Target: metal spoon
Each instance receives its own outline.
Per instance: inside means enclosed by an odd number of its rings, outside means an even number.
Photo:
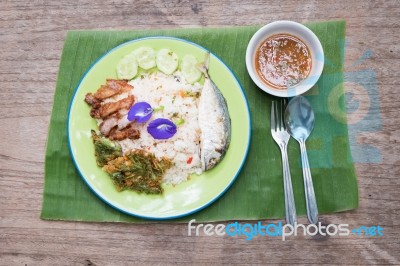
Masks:
[[[305,195],[307,211],[307,215],[310,222],[314,224],[318,223],[318,211],[316,201],[310,169],[306,149],[305,142],[314,127],[314,112],[310,104],[307,99],[301,96],[297,96],[292,99],[287,106],[285,113],[285,122],[290,135],[299,142],[301,151],[302,166],[305,191]]]

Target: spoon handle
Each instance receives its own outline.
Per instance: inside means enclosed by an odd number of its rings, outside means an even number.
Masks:
[[[305,195],[307,211],[307,215],[309,220],[312,224],[316,224],[318,221],[318,212],[315,194],[309,165],[307,153],[305,143],[304,141],[299,141],[301,152],[303,175],[305,191]]]
[[[284,186],[285,206],[286,219],[286,223],[294,226],[297,221],[296,211],[294,198],[292,185],[290,171],[288,158],[287,151],[287,143],[281,143],[281,145],[279,145],[281,149],[282,160],[283,168]]]

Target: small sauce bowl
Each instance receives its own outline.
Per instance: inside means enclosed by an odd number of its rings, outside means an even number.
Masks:
[[[321,75],[324,65],[324,54],[322,46],[318,38],[310,29],[299,23],[291,21],[275,21],[260,28],[252,37],[247,47],[246,54],[246,65],[249,75],[257,86],[264,91],[272,95],[280,97],[293,97],[305,93],[315,85]],[[256,68],[256,57],[257,51],[264,41],[270,37],[278,34],[285,34],[293,36],[299,39],[307,46],[310,53],[312,63],[310,72],[307,77],[295,85],[289,86],[285,89],[278,89],[271,86],[262,79]]]

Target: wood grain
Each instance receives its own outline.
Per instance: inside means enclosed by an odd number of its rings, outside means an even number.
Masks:
[[[400,264],[400,226],[400,123],[398,103],[400,99],[398,88],[400,84],[400,1],[343,1],[339,0],[317,1],[241,1],[237,0],[221,1],[95,1],[7,1],[1,0],[0,5],[0,123],[0,265],[115,265],[138,264],[247,264],[283,263],[288,264]],[[360,193],[360,208],[354,211],[322,216],[323,223],[346,223],[353,227],[364,225],[380,225],[384,227],[384,237],[306,237],[300,236],[283,241],[270,237],[257,237],[250,242],[241,237],[231,237],[187,236],[187,224],[146,224],[91,223],[43,221],[39,219],[42,197],[45,147],[56,79],[63,43],[67,30],[80,29],[138,29],[230,26],[265,24],[279,19],[287,19],[301,22],[343,19],[347,21],[347,40],[345,66],[345,71],[372,70],[376,73],[378,91],[358,94],[359,99],[379,99],[379,105],[371,111],[380,112],[380,120],[364,117],[372,125],[382,124],[376,131],[362,133],[355,137],[359,144],[375,146],[380,152],[381,160],[370,164],[356,163]],[[357,65],[353,64],[368,50],[372,51],[372,56]]]

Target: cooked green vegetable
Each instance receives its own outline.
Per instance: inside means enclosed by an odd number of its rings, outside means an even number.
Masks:
[[[119,143],[110,140],[100,135],[97,135],[95,131],[91,130],[92,137],[94,145],[95,151],[95,156],[97,165],[101,167],[108,163],[110,161],[120,156],[122,156],[122,149]]]
[[[158,160],[153,153],[148,153],[142,150],[137,150],[135,151],[131,151],[124,156],[119,157],[109,162],[103,168],[111,177],[116,187],[120,191],[128,189],[146,193],[147,194],[160,194],[164,191],[161,186],[163,173],[172,166],[172,161],[166,158]]]
[[[158,106],[158,107],[153,109],[153,113],[160,111],[163,111],[165,107],[162,105]]]
[[[200,96],[200,92],[185,91],[184,93],[185,97],[190,97],[199,98]]]
[[[182,118],[180,118],[174,121],[174,123],[178,126],[182,125],[183,123],[184,125],[185,120]]]

